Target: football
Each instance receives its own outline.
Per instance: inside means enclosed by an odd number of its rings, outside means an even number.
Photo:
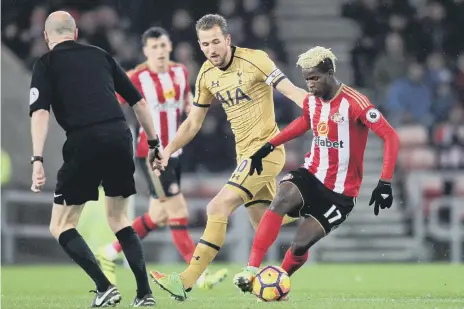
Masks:
[[[258,273],[253,281],[252,292],[256,296],[261,300],[266,302],[279,301],[285,299],[290,291],[290,279],[288,275],[285,270],[280,267],[276,266],[266,266]]]

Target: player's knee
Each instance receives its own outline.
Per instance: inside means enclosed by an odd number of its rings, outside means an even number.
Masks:
[[[82,206],[70,206],[54,205],[52,210],[52,214],[49,227],[52,236],[56,239],[58,239],[61,233],[67,230],[72,228],[76,228],[80,217],[80,214],[82,210]]]
[[[239,205],[243,204],[243,200],[239,195],[234,192],[230,190],[223,190],[207,205],[207,214],[210,215],[221,216],[228,217]]]
[[[309,248],[306,247],[306,245],[294,243],[292,243],[291,247],[291,251],[294,256],[302,256],[307,252]]]
[[[169,198],[169,201],[166,203],[164,208],[167,214],[168,219],[175,218],[188,218],[189,213],[188,210],[186,202],[182,194],[178,194]]]
[[[51,222],[49,226],[49,229],[51,234],[54,238],[58,240],[60,233],[61,235],[61,230],[58,225],[53,222]]]
[[[52,236],[57,240],[58,240],[60,235],[65,231],[74,228],[76,228],[76,224],[75,224],[72,222],[61,222],[59,223],[55,222],[51,222],[49,226],[49,229]]]
[[[224,216],[228,216],[231,214],[230,213],[227,209],[224,204],[213,200],[207,205],[207,215]]]
[[[321,239],[321,235],[309,235],[311,236],[299,237],[297,236],[295,240],[293,242],[291,246],[291,250],[294,255],[297,256],[301,256],[305,254],[317,241]]]
[[[151,206],[148,212],[148,213],[152,222],[156,224],[158,226],[163,226],[167,224],[168,217],[166,213],[161,209],[154,209]]]
[[[283,216],[288,213],[296,207],[301,206],[302,201],[301,196],[296,186],[288,182],[283,182],[279,187],[278,193],[275,198],[270,205],[269,209]]]

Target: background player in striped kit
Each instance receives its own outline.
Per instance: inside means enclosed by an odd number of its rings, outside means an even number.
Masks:
[[[189,111],[193,99],[188,80],[188,71],[184,65],[170,61],[170,54],[172,50],[172,45],[166,30],[158,27],[151,27],[142,34],[143,51],[148,60],[128,72],[133,83],[142,94],[151,108],[155,127],[159,135],[162,149],[166,146],[173,139],[181,122],[182,113]],[[180,188],[181,171],[180,160],[181,149],[172,154],[169,160],[169,165],[159,178],[155,176],[147,162],[148,148],[145,144],[147,143],[147,137],[144,131],[140,128],[136,152],[136,161],[148,184],[150,191],[150,204],[148,212],[134,220],[132,226],[142,240],[149,232],[167,225],[170,229],[174,243],[184,260],[189,263],[192,257],[195,247],[187,227],[188,223],[188,210],[186,202]],[[115,260],[121,251],[121,247],[118,240],[100,250],[98,256],[99,261],[106,275],[112,282],[116,282],[115,267]],[[212,274],[206,270],[197,282],[199,287],[210,288],[224,279],[228,271],[224,269]]]
[[[341,83],[334,77],[336,57],[330,50],[322,47],[316,47],[299,56],[298,62],[310,92],[304,101],[302,116],[294,121],[251,156],[250,175],[263,172],[262,160],[278,146],[303,134],[310,129],[314,132],[311,150],[306,156],[302,167],[286,175],[281,181],[277,195],[264,215],[260,223],[255,236],[247,267],[233,278],[235,285],[244,292],[251,292],[252,283],[266,253],[277,237],[284,215],[305,218],[298,229],[293,242],[285,256],[282,267],[291,275],[307,261],[309,248],[345,221],[355,205],[362,180],[363,168],[363,159],[369,128],[384,141],[384,159],[382,173],[378,184],[372,194],[370,205],[375,203],[374,212],[377,216],[380,208],[390,208],[393,200],[391,183],[399,149],[399,140],[397,134],[387,121],[365,96],[352,88]]]

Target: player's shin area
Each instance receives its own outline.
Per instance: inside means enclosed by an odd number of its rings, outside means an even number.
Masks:
[[[207,213],[208,217],[204,233],[196,247],[189,265],[185,271],[180,274],[181,281],[184,289],[191,288],[215,257],[225,241],[228,218],[233,211],[238,207],[243,204],[242,198],[235,192],[225,187],[217,195],[207,206]],[[157,274],[152,272],[152,276],[156,277]]]

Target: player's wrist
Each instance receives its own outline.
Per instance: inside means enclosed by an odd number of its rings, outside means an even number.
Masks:
[[[271,153],[276,147],[275,145],[270,142],[267,142],[263,147],[266,151],[267,154]]]
[[[159,148],[160,144],[160,142],[158,136],[154,136],[156,137],[153,139],[147,140],[148,145],[150,149]]]
[[[380,183],[387,184],[391,184],[391,179],[381,178],[379,181]]]
[[[36,164],[38,163],[43,164],[43,160],[44,160],[42,155],[33,155],[32,157],[31,155],[30,163],[35,165]]]

